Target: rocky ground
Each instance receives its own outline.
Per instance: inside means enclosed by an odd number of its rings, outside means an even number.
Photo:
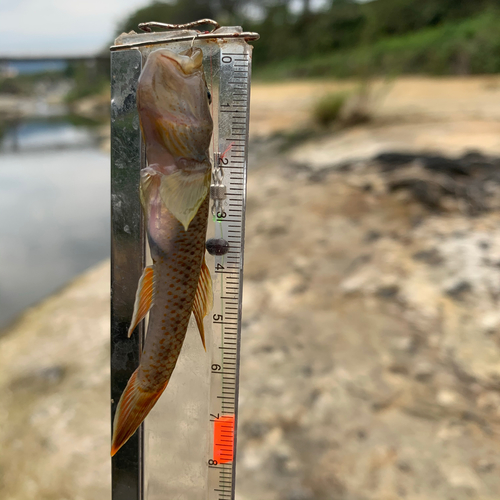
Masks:
[[[500,169],[495,161],[484,167],[484,184],[492,188],[491,196],[483,194],[481,211],[459,188],[445,189],[446,182],[464,182],[473,192],[470,165],[461,174],[459,166],[467,164],[468,157],[456,161],[419,156],[385,155],[372,160],[321,170],[283,160],[270,174],[265,166],[250,177],[245,295],[245,322],[241,390],[241,419],[239,484],[241,499],[428,499],[497,498],[500,491],[497,471],[500,466],[500,355],[498,337],[500,333],[500,229],[497,208]]]
[[[75,281],[64,290],[26,313],[0,340],[0,498],[7,500],[88,500],[109,497],[110,483],[109,442],[109,261],[97,267]]]
[[[276,93],[269,108],[270,85],[254,91],[253,145],[248,190],[237,498],[244,500],[427,500],[498,499],[500,492],[500,143],[495,106],[487,105],[499,89],[488,81],[464,80],[460,99],[451,84],[447,94],[441,82],[410,80],[404,93],[396,81],[391,91],[402,112],[385,101],[373,123],[307,140],[290,140],[292,129],[309,126],[306,111],[318,88],[297,82]],[[103,264],[27,314],[0,339],[0,498],[8,500],[95,499],[109,496],[108,330],[108,264]],[[292,110],[293,96],[301,96]],[[438,120],[431,111],[441,112]]]

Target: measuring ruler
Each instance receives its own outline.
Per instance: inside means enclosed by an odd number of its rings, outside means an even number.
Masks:
[[[225,240],[227,253],[206,258],[213,281],[214,300],[212,309],[204,323],[211,323],[207,357],[203,357],[196,325],[191,324],[172,382],[144,423],[112,461],[112,500],[162,500],[169,498],[196,500],[229,500],[235,497],[235,466],[240,336],[241,324],[243,255],[250,84],[251,47],[247,42],[258,38],[258,34],[245,32],[238,27],[223,27],[209,33],[186,30],[164,33],[123,34],[112,48],[112,208],[112,277],[112,407],[113,411],[127,381],[139,363],[141,334],[128,339],[127,330],[134,304],[136,285],[142,272],[146,255],[139,197],[139,173],[146,163],[137,117],[136,98],[137,83],[145,58],[156,48],[165,47],[181,53],[194,45],[203,49],[205,74],[212,87],[214,132],[214,150],[225,154],[216,163],[217,179],[221,181],[217,209],[208,230],[211,237]]]
[[[215,215],[215,238],[229,242],[229,251],[224,255],[215,257],[212,272],[214,278],[214,304],[211,317],[213,341],[211,370],[210,425],[212,429],[211,456],[208,461],[208,500],[234,500],[235,490],[235,465],[239,372],[243,266],[246,189],[251,59],[249,46],[228,43],[220,53],[219,114],[219,151],[227,153],[218,161],[223,173],[223,183],[226,187],[226,198],[221,208]]]

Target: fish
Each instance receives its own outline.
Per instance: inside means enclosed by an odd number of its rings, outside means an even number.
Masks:
[[[145,268],[139,282],[128,337],[149,312],[148,329],[138,367],[130,378],[117,406],[113,426],[111,456],[115,455],[139,427],[166,388],[173,372],[181,350],[192,312],[196,321],[203,346],[206,351],[203,319],[212,308],[212,281],[205,260],[205,243],[208,220],[211,167],[209,148],[213,130],[213,123],[209,107],[209,94],[202,65],[203,55],[200,49],[193,48],[177,54],[169,49],[159,49],[150,53],[139,78],[137,90],[137,104],[141,130],[145,145],[147,166],[140,171],[140,196],[149,246],[153,264]]]

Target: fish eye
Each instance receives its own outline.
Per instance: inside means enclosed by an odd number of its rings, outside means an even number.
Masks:
[[[207,96],[209,104],[213,103],[212,102],[212,98],[211,94],[209,90],[207,90]]]

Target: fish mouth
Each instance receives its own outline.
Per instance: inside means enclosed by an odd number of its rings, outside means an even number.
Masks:
[[[161,54],[161,57],[171,61],[183,72],[185,73],[184,69],[181,63],[177,60],[164,54]]]
[[[185,75],[188,76],[196,72],[202,68],[202,62],[203,58],[201,50],[197,49],[191,49],[184,53],[176,54],[169,51],[164,51],[168,53],[161,53],[160,57],[168,60],[175,64],[175,67],[179,70]]]

